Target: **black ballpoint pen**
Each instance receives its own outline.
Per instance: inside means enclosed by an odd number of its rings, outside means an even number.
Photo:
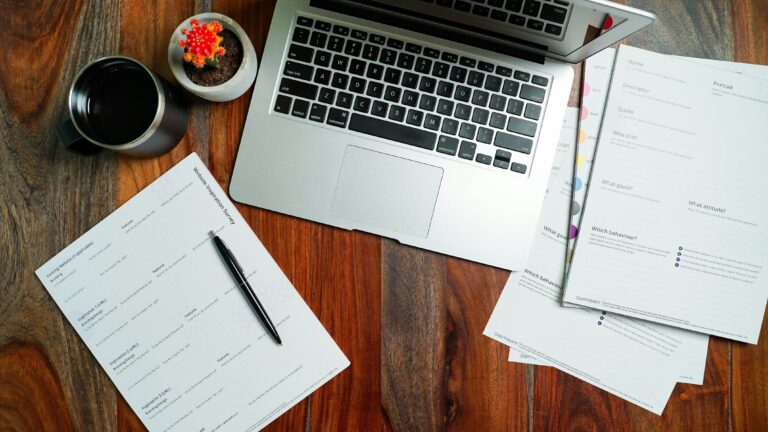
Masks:
[[[212,230],[209,233],[222,258],[236,282],[243,292],[267,331],[278,344],[282,345],[281,339],[277,332],[278,331],[266,312],[263,306],[257,297],[253,289],[247,280],[245,273],[232,253],[220,237],[218,237]]]

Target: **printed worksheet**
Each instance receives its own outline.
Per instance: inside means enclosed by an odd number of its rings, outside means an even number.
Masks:
[[[619,50],[584,211],[581,230],[564,297],[564,301],[750,343],[757,343],[768,294],[765,268],[768,263],[768,179],[763,168],[768,152],[763,131],[768,114],[768,82],[745,73],[739,74],[694,60],[662,55],[623,45]]]
[[[259,430],[347,367],[349,362],[262,245],[197,155],[193,153],[37,270],[37,276],[145,426],[152,431],[225,431],[248,432]],[[282,347],[272,340],[228,271],[209,236],[209,231],[215,231],[227,244],[238,260],[282,338]]]
[[[529,262],[524,271],[512,274],[483,333],[511,347],[510,359],[518,362],[551,365],[660,415],[676,381],[701,383],[703,379],[708,337],[697,333],[607,313],[603,311],[580,308],[563,308],[560,303],[562,282],[565,268],[565,261],[556,257],[565,257],[573,164],[563,163],[551,178]],[[574,156],[575,131],[565,129],[560,141],[570,138],[570,145],[565,144],[571,162]],[[570,109],[566,117],[574,118],[577,111]]]

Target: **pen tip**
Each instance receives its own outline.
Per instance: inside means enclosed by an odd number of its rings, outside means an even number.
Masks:
[[[216,236],[215,232],[211,230],[210,232],[209,230],[209,234],[211,238],[214,238]]]

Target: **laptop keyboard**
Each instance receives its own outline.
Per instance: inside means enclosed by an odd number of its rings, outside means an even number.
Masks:
[[[559,37],[563,35],[563,30],[570,7],[570,2],[562,0],[474,0],[470,1],[458,0],[421,0],[458,11],[512,24],[528,31]]]
[[[450,158],[463,159],[478,166],[488,165],[517,174],[525,174],[531,161],[551,78],[521,70],[513,69],[478,59],[346,26],[299,16],[291,37],[273,108],[274,112],[401,143]]]

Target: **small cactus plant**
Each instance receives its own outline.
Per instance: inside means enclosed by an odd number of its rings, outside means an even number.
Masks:
[[[219,58],[227,52],[221,45],[222,37],[218,35],[223,29],[222,25],[217,21],[211,21],[202,25],[198,20],[194,19],[190,21],[190,28],[182,28],[181,32],[186,38],[179,41],[179,45],[184,49],[183,60],[193,64],[196,68],[201,69],[205,66],[218,67],[219,63]]]

